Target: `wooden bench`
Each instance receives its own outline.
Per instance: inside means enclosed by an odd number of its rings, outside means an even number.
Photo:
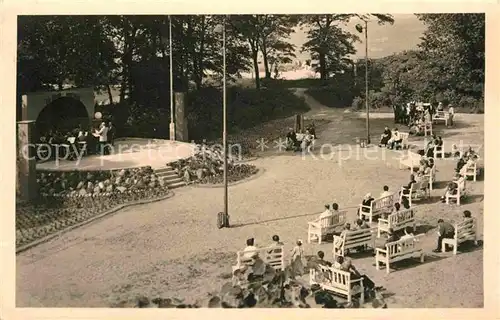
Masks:
[[[417,201],[423,198],[427,198],[430,197],[430,190],[428,186],[429,181],[424,179],[421,180],[416,182],[412,184],[410,189],[408,193],[404,195],[403,191],[407,190],[403,187],[401,189],[399,203],[400,201],[400,204],[405,196],[408,200],[410,207],[411,207],[413,201]]]
[[[362,204],[359,205],[359,214],[360,218],[368,217],[370,223],[372,223],[374,217],[380,215],[385,212],[391,210],[394,204],[394,200],[395,196],[394,194],[385,197],[376,199],[371,202],[369,206],[366,206]],[[363,210],[368,210],[368,212],[364,212]]]
[[[432,135],[433,133],[433,127],[432,122],[427,122],[422,125],[424,129],[424,136]]]
[[[472,218],[465,221],[455,224],[455,234],[453,239],[446,238],[442,240],[442,252],[445,252],[446,248],[445,244],[446,245],[451,245],[453,248],[453,254],[456,255],[457,251],[458,245],[466,241],[474,241],[475,246],[478,244],[477,239],[477,227],[475,219]]]
[[[433,151],[433,155],[435,159],[440,158],[444,158],[444,141],[443,144],[440,146],[435,146]],[[440,150],[437,149],[440,148]],[[438,156],[439,154],[439,157]]]
[[[254,259],[250,257],[252,254],[257,253],[259,258],[271,266],[276,270],[284,270],[285,266],[284,251],[284,246],[269,246],[271,247],[259,248],[257,250],[249,251],[237,251],[237,262],[236,266],[233,266],[233,272],[238,269],[244,266],[248,266],[253,264]]]
[[[459,207],[461,199],[467,195],[466,188],[466,181],[464,177],[454,181],[457,185],[457,194],[453,195],[446,193],[445,198],[446,204],[450,204],[450,200],[455,200],[456,203]]]
[[[401,209],[397,212],[392,213],[385,219],[380,218],[378,221],[378,226],[377,237],[380,237],[382,232],[388,232],[390,228],[395,231],[402,230],[408,226],[412,226],[414,233],[416,229],[415,210],[413,207],[408,209]]]
[[[428,174],[422,175],[420,178],[423,183],[428,183],[429,189],[431,191],[433,190],[433,186],[435,182],[436,168],[435,170],[436,166],[434,163],[434,165],[431,169],[431,172]]]
[[[437,124],[439,121],[443,121],[447,127],[448,125],[448,114],[443,111],[437,111],[435,115],[433,117],[433,122]]]
[[[375,262],[377,270],[380,270],[380,264],[385,263],[387,275],[390,273],[390,264],[399,261],[408,259],[417,256],[420,258],[420,262],[423,263],[424,261],[424,254],[423,249],[418,246],[418,238],[423,235],[419,235],[403,239],[385,244],[385,248],[376,248]]]
[[[406,156],[402,156],[399,160],[399,169],[402,169],[406,167],[411,169],[411,171],[414,167],[418,167],[421,159],[422,159],[422,156],[418,154],[412,152],[408,152]]]
[[[403,149],[407,149],[409,148],[409,144],[408,140],[409,138],[409,133],[405,132],[400,132],[400,136],[402,140],[401,145],[401,146]]]
[[[472,177],[474,182],[476,182],[478,174],[477,163],[476,161],[472,162],[468,162],[464,165],[460,171],[460,173],[461,175],[467,177],[465,178]]]
[[[375,249],[375,228],[367,228],[363,229],[351,231],[343,231],[341,235],[339,236],[334,235],[333,244],[333,260],[336,261],[336,256],[344,256],[346,250],[352,249],[356,249],[360,247],[364,247],[368,246]]]
[[[331,217],[319,218],[311,222],[308,222],[308,235],[307,240],[309,244],[313,238],[318,238],[318,244],[321,244],[322,238],[328,234],[333,233],[336,227],[343,226],[346,222],[346,211],[339,211],[333,213]]]
[[[310,278],[309,282],[311,286],[315,284],[319,285],[323,290],[331,292],[335,294],[345,296],[349,304],[351,302],[354,295],[360,294],[360,305],[364,304],[364,290],[362,278],[354,280],[351,279],[351,273],[331,267],[320,265],[316,268],[310,268]]]

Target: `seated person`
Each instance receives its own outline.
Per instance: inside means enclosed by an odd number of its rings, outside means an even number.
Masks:
[[[318,257],[316,261],[318,265],[321,265],[331,267],[332,265],[332,263],[328,261],[324,260],[324,255],[325,255],[323,251],[318,251],[317,255]]]
[[[462,157],[458,160],[455,171],[458,172],[460,172],[466,163],[467,162],[465,158],[466,157]]]
[[[297,137],[295,131],[292,129],[290,129],[286,136],[287,144],[287,150],[295,150],[300,146],[300,142],[297,139]]]
[[[389,191],[389,187],[386,185],[383,186],[383,191],[380,196],[380,198],[382,198],[392,195],[391,191],[390,193]]]
[[[436,140],[438,139],[431,139],[427,145],[426,147],[425,154],[426,157],[433,158],[434,156],[434,147],[437,146],[438,141]]]
[[[371,195],[371,193],[367,193],[363,199],[362,201],[362,205],[365,206],[370,206],[373,201],[375,200]],[[369,212],[369,209],[367,208],[362,208],[362,212]],[[359,210],[358,211],[358,216],[361,217]]]
[[[416,183],[415,176],[416,175],[412,174],[410,176],[410,181],[407,185],[403,186],[403,190],[402,190],[404,195],[410,194],[409,193],[411,188],[414,183]]]
[[[442,102],[439,102],[437,107],[437,111],[444,111],[444,107]]]
[[[313,138],[313,139],[317,139],[317,136],[316,135],[314,121],[312,124],[306,127],[306,131],[309,131]]]
[[[351,280],[356,280],[362,278],[363,286],[366,292],[365,294],[371,292],[375,287],[374,283],[369,277],[364,274],[363,275],[356,269],[352,263],[351,259],[347,257],[337,256],[333,266],[336,270],[337,269],[351,273]]]
[[[356,229],[358,230],[365,229],[369,229],[370,227],[365,221],[361,219],[357,219],[356,224]]]
[[[404,228],[404,235],[400,238],[402,239],[406,239],[414,237],[413,231],[411,227],[410,226],[406,226],[408,227]]]
[[[382,219],[387,220],[390,214],[397,213],[399,210],[400,212],[400,203],[396,202],[393,207],[393,208],[390,213],[386,212],[385,211],[382,215]],[[405,199],[407,198],[402,198]]]
[[[402,138],[399,133],[398,128],[394,128],[392,135],[389,141],[388,142],[390,145],[390,149],[398,148],[400,147],[402,142]]]
[[[270,247],[275,246],[277,247],[285,245],[284,244],[284,243],[280,241],[280,239],[278,235],[273,235],[272,237],[272,241],[273,241],[270,246]]]
[[[442,219],[439,219],[438,222],[438,233],[437,231],[438,237],[437,244],[437,248],[432,251],[435,252],[441,252],[442,246],[442,240],[445,239],[452,239],[454,238],[455,230],[453,226],[453,225],[448,222],[446,222]]]
[[[463,210],[463,220],[466,221],[472,221],[473,219],[471,215],[471,212],[469,210],[465,210],[464,212]]]
[[[404,209],[408,209],[410,208],[410,204],[408,199],[407,197],[403,197],[401,201],[401,203]]]
[[[433,158],[429,158],[427,161],[429,168],[431,169],[433,168],[435,163],[434,164],[434,160]]]
[[[449,182],[446,189],[444,194],[441,198],[441,201],[445,203],[446,199],[447,196],[456,195],[458,191],[458,184],[455,182]]]
[[[390,139],[391,139],[392,133],[390,129],[386,126],[382,135],[381,136],[380,144],[379,145],[380,147],[384,146],[387,147],[387,145]]]
[[[259,249],[255,246],[255,243],[254,238],[250,238],[246,240],[246,246],[243,250],[244,254],[243,253],[243,257],[248,258],[254,258],[258,256],[258,252],[255,250]]]
[[[443,142],[442,137],[440,136],[437,137],[436,148],[437,146],[436,150],[440,151],[442,150]]]
[[[321,213],[319,218],[322,219],[322,218],[331,217],[333,214],[331,210],[330,211],[330,206],[329,204],[325,204],[325,210]]]
[[[301,146],[303,150],[306,150],[312,145],[313,137],[312,135],[307,129],[306,132],[302,141],[302,145]]]
[[[379,246],[379,248],[384,249],[385,249],[386,244],[400,240],[400,237],[396,234],[392,228],[389,228],[388,233],[388,235],[386,240],[383,245]]]

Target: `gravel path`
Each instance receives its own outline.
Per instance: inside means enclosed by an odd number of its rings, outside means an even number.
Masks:
[[[408,178],[408,171],[398,169],[394,154],[373,147],[368,159],[363,153],[369,149],[353,152],[348,160],[346,152],[337,152],[328,160],[307,156],[285,154],[260,158],[252,162],[257,166],[265,169],[265,173],[257,179],[230,187],[229,207],[233,228],[220,230],[215,227],[216,213],[222,209],[223,189],[187,187],[175,190],[176,195],[168,200],[128,209],[110,217],[65,234],[59,238],[33,248],[17,256],[17,307],[106,307],[118,302],[131,299],[140,294],[168,297],[183,297],[190,301],[205,298],[207,292],[219,289],[224,280],[220,277],[230,273],[236,251],[244,247],[245,239],[255,237],[259,245],[267,244],[273,234],[278,234],[290,248],[297,238],[305,239],[307,235],[307,222],[313,219],[326,203],[338,202],[342,208],[356,206],[365,193],[379,194],[384,184],[396,191]],[[427,263],[416,263],[387,275],[382,271],[375,270],[373,257],[355,258],[354,265],[393,294],[388,300],[389,307],[483,307],[483,266],[482,249],[453,257],[449,254],[429,255]],[[443,190],[433,190],[431,203],[421,204],[417,213],[421,229],[428,233],[422,243],[428,253],[435,247],[435,230],[431,228],[439,218],[458,219],[462,210],[469,209],[478,218],[480,235],[482,235],[483,181],[467,184],[472,197],[460,209],[436,202]],[[325,114],[333,121],[324,131],[319,133],[321,142],[344,143],[363,133],[364,126],[355,125],[359,120],[356,114],[345,114],[341,111],[314,107],[307,116],[320,118]],[[474,114],[467,128],[467,139],[483,143],[481,119]],[[438,160],[437,182],[447,181],[452,174],[454,162]],[[319,250],[331,252],[331,243],[305,245],[306,254],[314,254]],[[461,128],[446,133],[461,137]],[[373,132],[377,132],[382,123],[375,123]],[[350,218],[354,220],[354,210],[350,210]],[[310,104],[316,103],[308,98]]]

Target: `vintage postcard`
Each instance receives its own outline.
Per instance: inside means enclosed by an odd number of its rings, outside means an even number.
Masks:
[[[225,317],[224,308],[250,309],[258,316],[278,318],[299,315],[288,308],[310,309],[303,316],[329,317],[328,309],[344,309],[345,317],[389,316],[382,309],[391,309],[391,316],[398,317],[410,307],[414,316],[498,318],[498,259],[495,202],[498,103],[498,36],[498,6],[491,4],[415,3],[357,5],[270,3],[241,4],[221,3],[94,2],[82,3],[5,3],[2,15],[3,134],[4,146],[14,152],[4,157],[5,187],[2,229],[2,319],[42,317],[93,318],[144,316],[140,309],[155,309],[152,317]],[[485,198],[486,181],[493,183]],[[204,309],[196,312],[171,309]]]

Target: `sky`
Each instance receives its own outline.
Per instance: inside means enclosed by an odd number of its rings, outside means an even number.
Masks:
[[[392,14],[395,21],[394,25],[379,25],[375,22],[368,23],[368,54],[370,58],[379,58],[387,56],[397,52],[416,48],[420,41],[422,35],[426,28],[422,22],[413,14]],[[295,33],[291,34],[289,41],[299,48],[296,53],[298,59],[303,61],[309,58],[309,52],[300,53],[300,48],[307,39],[306,31],[297,29]],[[359,21],[352,20],[345,28],[351,32],[356,33],[360,35],[361,41],[355,44],[357,51],[355,58],[364,58],[365,54],[364,34],[360,34],[356,31],[355,26]]]

